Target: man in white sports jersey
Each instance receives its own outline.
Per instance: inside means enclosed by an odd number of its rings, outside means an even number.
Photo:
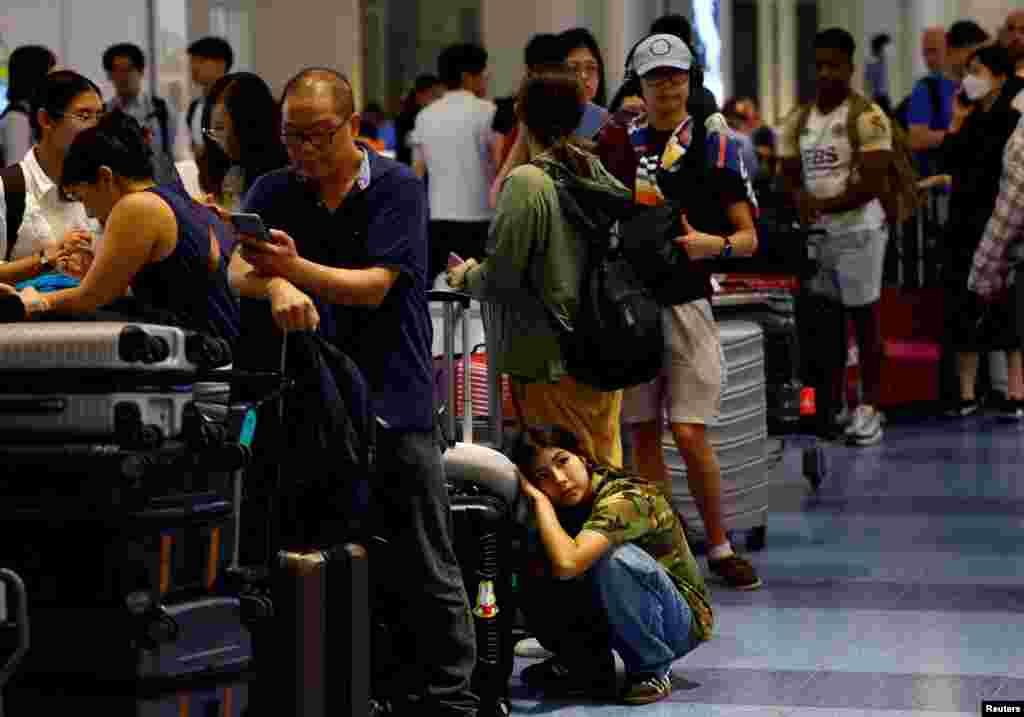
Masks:
[[[845,329],[847,317],[854,319],[865,400],[854,412],[843,433],[855,445],[873,445],[882,439],[881,418],[876,408],[879,399],[882,357],[879,306],[884,255],[889,233],[881,200],[892,151],[891,122],[879,107],[851,90],[855,41],[847,31],[834,27],[817,34],[815,46],[817,93],[814,103],[796,109],[786,120],[781,148],[786,185],[800,211],[802,223],[825,231],[817,247],[818,272],[805,287],[815,302],[814,316],[821,345],[807,348],[825,395],[817,396],[818,410],[830,422],[834,414],[846,358]]]

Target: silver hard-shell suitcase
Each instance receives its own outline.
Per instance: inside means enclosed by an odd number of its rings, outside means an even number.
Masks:
[[[769,500],[775,487],[771,472],[781,456],[768,444],[763,341],[763,331],[758,324],[746,321],[726,321],[719,324],[727,375],[719,415],[708,424],[708,438],[719,462],[722,484],[722,509],[727,530],[748,532],[746,540],[749,547],[764,547]],[[663,437],[667,465],[673,481],[673,503],[685,520],[689,537],[701,542],[705,537],[697,505],[689,490],[686,467],[674,444],[671,433],[667,431]]]
[[[189,372],[226,365],[231,361],[230,348],[224,341],[169,326],[141,323],[83,321],[79,322],[47,322],[6,324],[0,327],[0,372],[33,372],[55,370],[158,372]]]
[[[111,438],[123,443],[154,445],[166,439],[181,435],[185,422],[186,409],[193,400],[193,391],[189,388],[179,391],[147,391],[96,393],[57,393],[35,394],[24,393],[0,394],[0,437],[31,436],[35,438],[79,440]]]

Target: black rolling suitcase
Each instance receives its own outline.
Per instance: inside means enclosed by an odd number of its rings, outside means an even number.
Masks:
[[[480,717],[495,717],[508,713],[508,686],[513,667],[512,633],[515,614],[510,565],[511,530],[509,508],[504,500],[471,483],[451,487],[450,498],[454,529],[453,542],[474,617],[477,645],[477,664],[473,674],[473,691],[480,698]]]
[[[7,683],[15,674],[30,646],[30,630],[28,616],[27,593],[24,583],[18,574],[8,569],[0,568],[0,717],[6,714],[4,708],[4,693]]]
[[[248,701],[245,682],[252,655],[252,640],[242,620],[241,602],[236,598],[211,596],[169,604],[148,601],[139,596],[123,605],[89,610],[60,607],[41,609],[33,605],[33,646],[24,665],[8,691],[9,716],[39,714],[100,714],[113,717],[153,717],[179,714],[198,705],[205,709],[197,714],[240,715]]]
[[[518,480],[514,465],[506,456],[490,448],[472,443],[472,400],[464,400],[462,442],[456,442],[448,435],[445,445],[444,461],[453,521],[452,539],[474,618],[477,641],[477,663],[473,676],[473,689],[480,699],[480,716],[485,717],[507,715],[509,708],[508,684],[513,668],[513,631],[516,609],[513,599],[512,578],[512,541],[514,526],[513,516],[518,507]],[[464,305],[465,294],[435,291],[430,294],[431,300]],[[450,352],[455,343],[445,336],[445,361],[450,365],[455,361]],[[463,375],[471,375],[470,354],[463,354]],[[443,325],[446,332],[453,332],[457,321],[447,316]],[[456,372],[450,369],[446,375],[455,376]],[[473,392],[467,386],[465,398]],[[447,406],[449,416],[456,413]],[[464,330],[466,317],[464,312],[462,319]]]
[[[251,704],[247,717],[276,717],[280,715],[300,717],[367,717],[370,713],[370,640],[369,567],[367,550],[360,545],[349,543],[329,550],[300,552],[281,551],[269,577],[269,591],[246,597],[253,606],[262,601],[265,610],[253,620],[255,644],[255,678],[250,686]]]

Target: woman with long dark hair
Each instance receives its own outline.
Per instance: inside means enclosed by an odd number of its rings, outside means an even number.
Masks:
[[[495,252],[479,265],[474,259],[449,270],[449,283],[495,305],[499,352],[494,358],[499,372],[510,376],[523,421],[528,425],[567,425],[581,438],[584,453],[596,461],[618,467],[622,465],[619,414],[622,391],[603,392],[575,381],[566,371],[557,334],[551,326],[545,304],[573,322],[579,301],[578,292],[585,259],[583,240],[561,210],[554,182],[545,170],[529,162],[510,172],[501,189],[489,240]],[[533,71],[524,81],[518,97],[516,111],[521,123],[520,141],[528,148],[527,161],[539,160],[555,164],[567,171],[618,191],[628,198],[627,190],[608,173],[597,158],[581,146],[574,133],[584,110],[584,93],[577,75],[563,66],[550,66]],[[528,271],[534,286],[527,286],[523,279]]]
[[[53,52],[45,47],[37,45],[26,45],[15,48],[8,59],[8,74],[7,105],[0,117],[1,138],[4,152],[0,166],[20,161],[38,138],[31,121],[31,104],[33,96],[46,76],[56,66],[56,58]]]
[[[575,131],[578,136],[588,140],[593,138],[604,123],[608,115],[605,106],[607,102],[604,61],[602,54],[594,36],[586,28],[575,28],[562,33],[558,39],[561,44],[565,63],[577,74],[583,88],[584,112],[580,122]]]
[[[584,92],[585,102],[592,102],[603,107],[607,105],[607,92],[605,80],[605,67],[602,53],[593,34],[585,28],[579,27],[562,32],[559,37],[567,63],[580,77]]]
[[[198,163],[200,168],[200,182],[203,190],[213,195],[217,204],[228,210],[233,210],[258,177],[288,165],[288,155],[280,136],[281,129],[279,105],[264,80],[252,73],[240,72],[225,75],[212,86],[205,106],[202,121],[204,144]]]

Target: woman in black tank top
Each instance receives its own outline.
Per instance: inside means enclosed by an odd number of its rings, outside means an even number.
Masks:
[[[129,290],[143,317],[206,333],[234,342],[239,333],[239,311],[226,276],[226,259],[218,249],[226,228],[214,214],[193,200],[180,185],[157,185],[153,178],[152,153],[136,120],[122,113],[113,113],[75,139],[66,156],[61,187],[74,199],[83,202],[89,215],[104,224],[104,234],[93,264],[79,287],[42,295],[29,288],[19,293],[30,317],[43,311],[70,315],[89,313],[125,297]]]

